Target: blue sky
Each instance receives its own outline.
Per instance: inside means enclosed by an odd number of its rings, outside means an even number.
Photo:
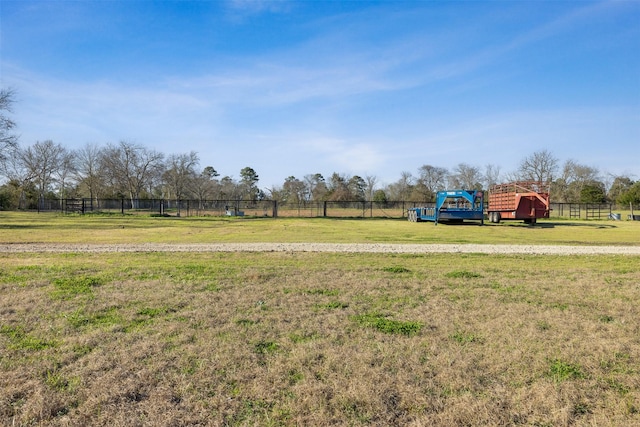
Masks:
[[[203,167],[211,164],[220,174],[237,178],[245,165],[255,169],[264,188],[282,184],[286,177],[319,174],[376,175],[380,184],[395,182],[405,170],[415,175],[423,164],[452,168],[462,162],[483,168],[487,164],[499,165],[503,174],[514,170],[522,158],[545,148],[562,161],[569,159],[600,169],[603,174],[629,174],[640,179],[640,2],[530,1],[418,1],[132,1],[0,1],[0,86],[14,88],[18,94],[13,116],[24,146],[49,139],[73,149],[92,143],[103,145],[124,140],[169,154],[197,151]]]

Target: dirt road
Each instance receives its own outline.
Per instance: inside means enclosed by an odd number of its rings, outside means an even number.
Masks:
[[[364,253],[470,253],[503,254],[560,255],[598,255],[603,254],[640,255],[640,246],[564,246],[518,245],[462,244],[388,244],[366,243],[344,244],[322,243],[221,243],[199,244],[155,244],[151,243],[139,244],[51,244],[41,243],[19,244],[0,244],[0,253],[23,253],[27,252],[38,253],[49,253],[82,252],[91,253],[124,252],[341,252]]]

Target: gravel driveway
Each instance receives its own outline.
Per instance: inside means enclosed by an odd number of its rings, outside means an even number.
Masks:
[[[49,244],[40,243],[20,244],[6,244],[0,244],[0,253],[44,253],[84,252],[89,253],[124,252],[341,252],[364,253],[471,253],[504,254],[561,255],[598,255],[603,254],[640,255],[640,246],[555,246],[533,245],[501,245],[479,244],[385,244],[367,243],[345,244],[321,243],[222,243],[200,244]]]

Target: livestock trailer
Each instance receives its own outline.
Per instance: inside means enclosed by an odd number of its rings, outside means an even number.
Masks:
[[[489,191],[489,199],[487,213],[489,221],[493,223],[498,223],[502,220],[522,220],[526,223],[531,224],[535,224],[538,218],[549,218],[550,208],[549,194],[550,190],[550,183],[546,182],[530,181],[518,181],[509,183],[493,185]]]
[[[435,206],[427,207],[415,207],[408,210],[407,217],[410,222],[416,222],[429,221],[434,222],[437,226],[437,222],[461,223],[465,220],[477,220],[484,224],[484,199],[482,191],[470,190],[453,190],[449,191],[439,191],[436,195],[436,201]]]

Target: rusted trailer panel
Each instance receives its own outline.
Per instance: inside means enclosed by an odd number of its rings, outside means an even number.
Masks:
[[[549,218],[549,202],[550,183],[546,182],[528,181],[518,181],[509,183],[495,185],[490,188],[489,196],[489,200],[487,212],[489,221],[494,223],[498,223],[502,220],[522,220],[526,223],[534,224],[538,218]]]

